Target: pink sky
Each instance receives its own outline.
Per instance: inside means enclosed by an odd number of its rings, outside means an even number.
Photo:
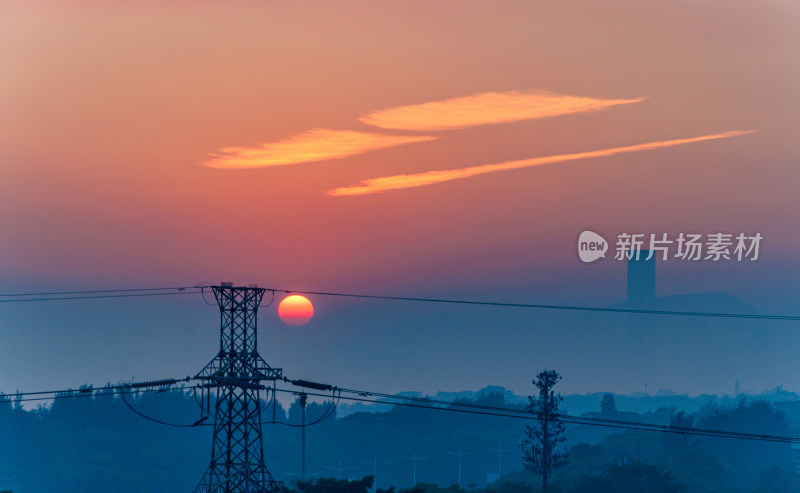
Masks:
[[[1,62],[5,81],[0,97],[3,229],[10,232],[1,244],[7,271],[19,278],[42,275],[56,279],[80,273],[102,277],[112,261],[120,277],[156,270],[155,253],[171,259],[191,244],[197,258],[183,258],[169,269],[178,278],[204,265],[226,234],[251,244],[246,261],[225,262],[236,271],[251,263],[290,284],[299,277],[305,282],[338,282],[341,271],[367,267],[346,256],[356,245],[368,246],[378,264],[394,258],[433,263],[439,251],[458,244],[469,251],[474,229],[486,230],[486,242],[501,246],[512,237],[530,238],[534,216],[537,233],[549,232],[558,251],[559,234],[573,236],[579,225],[597,222],[591,210],[572,217],[559,199],[565,194],[584,197],[587,205],[601,197],[610,211],[634,203],[637,208],[606,222],[612,227],[717,228],[768,228],[783,256],[795,251],[794,223],[797,148],[793,135],[797,126],[798,36],[793,28],[798,9],[787,1],[713,9],[713,3],[625,6],[621,2],[590,10],[509,2],[503,7],[444,3],[418,8],[401,4],[241,4],[234,8],[161,4],[73,7],[4,5]],[[437,140],[278,170],[220,171],[197,166],[219,150],[280,141],[316,127],[375,132],[357,119],[384,108],[427,103],[489,92],[533,90],[604,99],[651,97],[642,102],[595,112],[437,132]],[[544,169],[531,169],[393,196],[335,200],[324,192],[374,177],[456,168],[753,128],[761,133],[749,138]],[[554,208],[562,211],[543,220],[536,214]],[[672,187],[685,191],[662,197],[659,192]],[[678,221],[688,208],[699,212]],[[503,217],[503,226],[483,216]],[[473,211],[479,197],[482,213]],[[266,258],[282,259],[273,267]]]
[[[784,311],[791,311],[800,253],[797,131],[800,121],[800,5],[792,2],[685,2],[601,2],[581,6],[563,2],[239,2],[234,5],[209,2],[3,2],[0,11],[0,257],[5,293],[18,287],[125,286],[228,280],[293,288],[393,293],[443,292],[481,295],[486,284],[506,296],[530,297],[516,289],[533,284],[585,304],[615,302],[625,291],[584,292],[581,287],[612,266],[591,270],[578,262],[573,243],[583,228],[604,232],[759,231],[765,236],[764,258],[758,265],[671,267],[662,272],[665,291],[727,291],[759,304],[764,292],[774,288]],[[735,130],[757,130],[751,135],[486,174],[429,186],[361,196],[332,196],[327,192],[374,178],[457,169],[717,134]],[[203,165],[216,156],[295,142],[315,129],[348,135],[348,146],[288,165],[226,170]],[[512,94],[558,94],[601,105],[536,116],[523,100],[521,114],[491,106]],[[498,94],[478,116],[454,123],[452,114],[426,125],[388,110],[458,112],[458,105],[484,94]]]

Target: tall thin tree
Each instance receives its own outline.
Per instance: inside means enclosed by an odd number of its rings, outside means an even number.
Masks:
[[[568,463],[568,457],[565,452],[557,450],[558,445],[565,440],[564,434],[565,427],[558,414],[560,404],[563,400],[560,394],[556,394],[552,389],[562,377],[554,370],[542,370],[532,382],[538,390],[538,396],[534,395],[530,396],[527,410],[538,418],[538,424],[534,426],[527,425],[525,431],[526,438],[521,445],[523,453],[523,464],[525,468],[542,475],[542,491],[547,491],[549,477],[552,470]]]

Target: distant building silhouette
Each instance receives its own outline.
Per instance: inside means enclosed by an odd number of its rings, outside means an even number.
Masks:
[[[725,292],[699,292],[678,294],[656,297],[656,258],[660,254],[655,254],[650,260],[646,260],[650,252],[649,250],[640,250],[638,260],[634,257],[627,261],[627,298],[623,301],[610,306],[614,308],[639,309],[653,309],[669,311],[687,311],[733,313],[750,314],[755,313],[754,308]],[[624,323],[625,327],[655,326],[660,323],[665,324],[673,323],[674,319],[670,318],[657,319],[651,317],[646,319],[626,317]],[[800,452],[800,443],[797,448]]]
[[[628,260],[627,267],[627,302],[630,304],[646,304],[654,302],[656,297],[655,292],[655,277],[656,255],[653,255],[648,261],[647,258],[650,254],[650,250],[640,250],[638,258],[634,255]]]

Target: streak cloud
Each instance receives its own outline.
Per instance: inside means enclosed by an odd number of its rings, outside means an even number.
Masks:
[[[316,128],[277,142],[265,143],[257,147],[235,147],[223,148],[219,154],[210,154],[211,159],[202,164],[208,167],[226,169],[244,169],[279,166],[347,157],[373,150],[417,142],[433,140],[437,137],[427,136],[404,136],[343,130]]]
[[[756,132],[753,130],[737,130],[688,138],[653,142],[621,147],[617,147],[600,150],[540,157],[456,169],[429,171],[420,173],[389,176],[364,180],[358,184],[331,190],[329,194],[335,196],[362,195],[435,184],[488,173],[591,158],[603,157],[625,153],[658,149],[711,140],[735,137]]]
[[[486,92],[463,97],[412,105],[389,108],[373,112],[359,118],[360,122],[382,128],[416,131],[435,131],[550,117],[568,114],[598,111],[612,106],[640,102],[646,98],[622,99],[600,99],[565,95],[539,90],[527,92],[510,91],[506,92]]]

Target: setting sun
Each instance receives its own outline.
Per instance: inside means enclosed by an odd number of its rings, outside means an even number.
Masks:
[[[307,324],[313,316],[314,312],[313,306],[309,299],[301,295],[289,295],[280,302],[278,309],[279,316],[284,323],[290,326],[301,326]]]

